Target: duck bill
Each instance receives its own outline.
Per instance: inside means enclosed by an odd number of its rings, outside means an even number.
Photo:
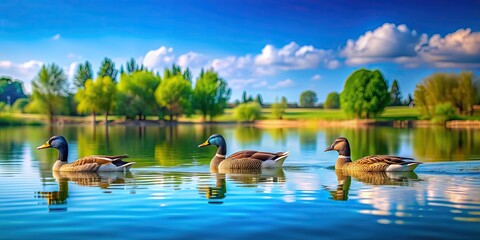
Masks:
[[[324,151],[325,152],[329,151],[334,150],[332,146],[327,147]]]
[[[205,141],[205,142],[199,145],[197,146],[199,147],[203,147],[208,146],[211,144],[207,141]]]
[[[38,147],[37,146],[37,150],[48,148],[49,148],[52,146],[47,142],[42,145]]]

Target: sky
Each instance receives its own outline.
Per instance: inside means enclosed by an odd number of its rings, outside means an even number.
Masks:
[[[106,57],[112,58],[118,68],[132,57],[149,68],[162,73],[164,68],[174,63],[192,70],[195,79],[201,68],[214,68],[232,89],[232,101],[241,98],[243,90],[252,95],[261,94],[265,102],[272,102],[284,96],[291,102],[298,102],[301,91],[310,90],[317,92],[319,102],[323,102],[328,94],[333,91],[341,92],[345,81],[351,73],[360,68],[380,69],[389,85],[396,79],[404,96],[413,93],[415,86],[432,73],[439,72],[457,73],[461,71],[473,71],[478,77],[480,70],[480,1],[427,1],[423,0],[361,1],[308,1],[304,0],[284,1],[267,0],[193,1],[93,1],[89,0],[67,1],[1,0],[0,8],[0,75],[7,75],[23,81],[27,92],[31,92],[31,82],[43,64],[55,63],[63,68],[70,81],[79,63],[90,61],[96,75],[100,62]]]

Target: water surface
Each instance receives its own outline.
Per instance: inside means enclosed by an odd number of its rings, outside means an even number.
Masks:
[[[133,127],[117,126],[93,128],[89,126],[41,127],[18,127],[0,128],[0,219],[0,239],[65,238],[136,238],[208,239],[215,238],[242,239],[255,237],[284,239],[359,238],[382,238],[386,236],[446,239],[475,238],[480,232],[480,131],[471,129],[453,130],[437,128],[404,129],[382,128],[356,129],[277,128],[261,129],[251,127],[183,125],[174,127]],[[220,133],[226,137],[229,154],[242,149],[258,149],[266,151],[290,151],[291,155],[286,161],[283,169],[258,172],[218,174],[209,172],[209,162],[215,151],[214,147],[197,149],[197,145],[207,139],[213,133]],[[366,173],[347,176],[332,170],[337,154],[323,151],[337,136],[345,136],[350,140],[353,158],[374,154],[392,154],[415,158],[424,162],[414,173]],[[34,150],[52,135],[65,135],[70,145],[69,161],[91,154],[128,154],[137,164],[128,173],[52,173],[51,167],[56,158],[55,150]]]

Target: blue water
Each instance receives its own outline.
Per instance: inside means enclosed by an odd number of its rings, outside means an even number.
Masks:
[[[0,128],[0,239],[74,239],[97,238],[148,239],[156,238],[183,239],[246,239],[250,238],[303,239],[399,238],[476,239],[480,233],[480,165],[478,149],[478,130],[457,130],[453,132],[443,129],[397,129],[385,128],[354,130],[322,129],[264,129],[230,126],[129,127],[116,126],[108,128],[66,127],[50,129],[42,127]],[[349,138],[358,155],[375,154],[398,154],[424,161],[413,174],[359,174],[352,176],[339,175],[332,169],[336,155],[322,151],[339,134]],[[225,135],[229,153],[243,149],[259,149],[267,151],[292,151],[283,169],[251,173],[236,173],[222,174],[210,173],[208,164],[215,151],[213,147],[197,149],[197,145],[202,142],[214,131]],[[54,150],[34,150],[53,134],[63,134],[70,143],[70,161],[87,154],[128,154],[137,164],[127,173],[52,173],[51,168],[56,156]],[[427,136],[436,136],[435,141]]]

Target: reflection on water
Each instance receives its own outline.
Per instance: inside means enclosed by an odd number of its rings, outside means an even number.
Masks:
[[[213,228],[218,236],[230,239],[242,239],[263,235],[278,239],[316,239],[320,236],[334,236],[340,239],[362,238],[367,239],[390,235],[400,238],[473,238],[480,234],[480,151],[480,129],[451,130],[440,128],[410,129],[377,128],[359,129],[274,128],[260,129],[255,127],[203,125],[176,126],[111,126],[107,128],[102,126],[28,127],[16,127],[0,128],[0,211],[2,239],[29,239],[39,236],[58,238],[69,236],[81,238],[94,238],[105,229],[115,229],[108,233],[109,238],[153,239],[157,238],[210,239]],[[209,172],[209,162],[215,152],[214,148],[198,150],[197,145],[213,133],[220,133],[226,138],[229,153],[247,149],[275,152],[281,150],[288,150],[292,153],[281,169],[254,171],[235,171],[219,174]],[[57,156],[55,151],[36,151],[35,148],[51,135],[64,135],[70,144],[69,161],[91,154],[126,154],[137,163],[128,173],[52,173],[51,168]],[[424,162],[414,173],[371,173],[336,171],[332,170],[336,157],[322,151],[338,136],[346,136],[350,141],[354,158],[375,154],[388,154],[412,157]]]
[[[120,187],[126,185],[125,178],[132,178],[132,174],[129,172],[63,172],[55,171],[51,173],[58,184],[58,190],[50,191],[39,191],[35,192],[35,197],[45,199],[50,211],[67,211],[67,199],[69,196],[69,182],[73,183],[80,186],[93,187],[98,187],[104,190],[103,193],[112,193],[111,186]],[[129,193],[134,194],[134,189]]]

